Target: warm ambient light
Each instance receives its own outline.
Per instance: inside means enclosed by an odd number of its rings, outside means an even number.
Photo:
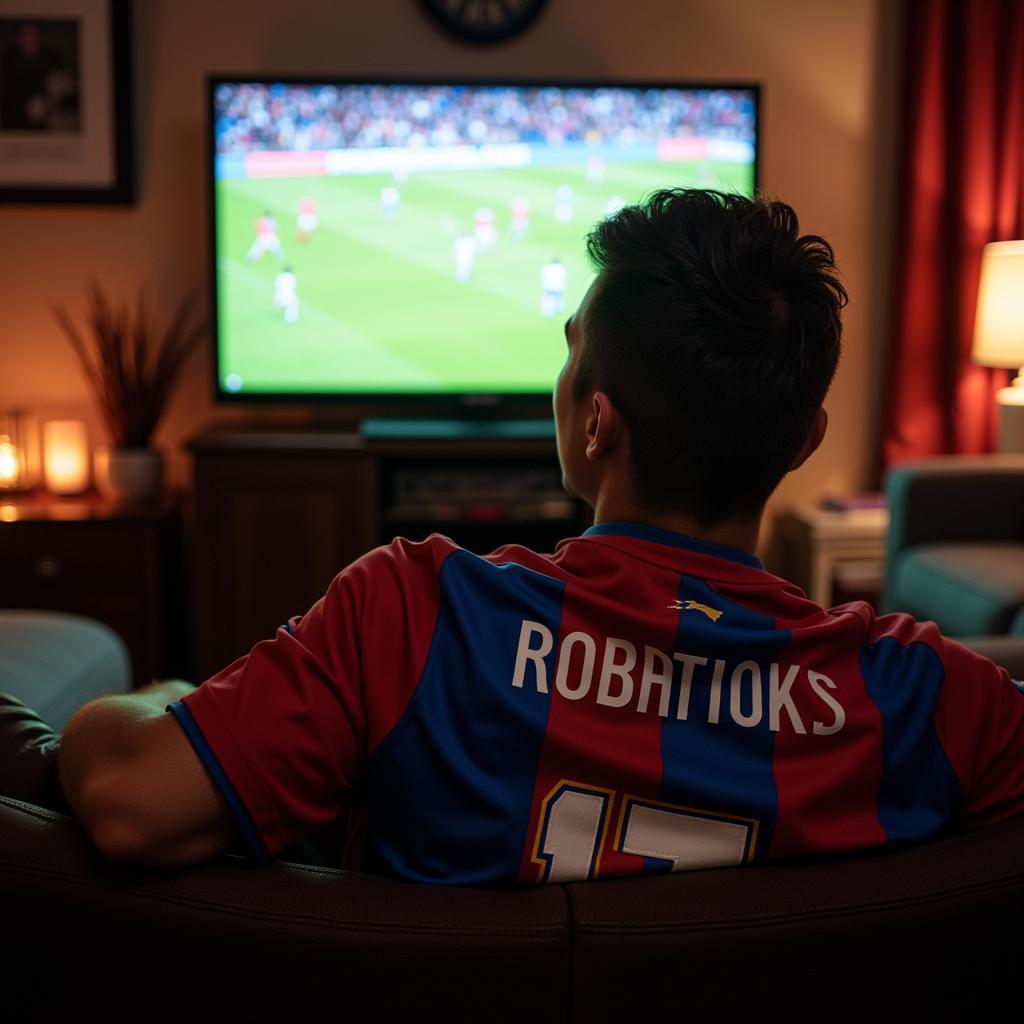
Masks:
[[[0,434],[0,489],[10,489],[16,485],[21,475],[21,456],[8,434]]]
[[[89,487],[89,464],[86,425],[80,421],[52,421],[44,424],[44,472],[47,488],[53,493],[59,495],[71,495],[83,493]]]
[[[33,416],[23,410],[0,410],[0,493],[29,490],[39,483],[39,459],[38,424]]]
[[[1016,369],[1024,367],[1024,240],[991,243],[984,246],[972,347],[972,359],[981,365]],[[1014,399],[1010,404],[1023,404]],[[1019,386],[1020,376],[1014,386]]]
[[[980,276],[971,358],[981,365],[1019,370],[1011,386],[999,390],[996,397],[999,404],[999,451],[1004,452],[1024,452],[1024,240],[988,243],[984,248]]]

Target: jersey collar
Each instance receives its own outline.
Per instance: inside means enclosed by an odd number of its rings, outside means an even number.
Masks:
[[[763,563],[757,556],[749,552],[641,523],[624,521],[612,521],[595,525],[587,529],[581,536],[623,536],[724,559],[764,571]]]

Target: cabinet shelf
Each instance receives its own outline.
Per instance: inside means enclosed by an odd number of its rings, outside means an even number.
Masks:
[[[473,505],[454,506],[442,504],[396,506],[385,511],[381,517],[384,525],[400,525],[408,523],[438,523],[484,525],[574,523],[580,518],[574,504],[567,499],[562,500],[507,506],[496,503],[481,503]]]

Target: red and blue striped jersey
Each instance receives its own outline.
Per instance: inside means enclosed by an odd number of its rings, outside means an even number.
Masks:
[[[363,556],[338,575],[314,607],[171,707],[236,815],[257,859],[265,860],[352,805],[360,810],[345,853],[345,866],[405,880],[479,886],[500,886],[639,874],[840,853],[926,841],[955,828],[976,828],[1024,813],[1024,693],[1002,668],[904,614],[878,616],[862,601],[824,610],[747,553],[632,522],[597,525],[545,555],[510,545],[482,558],[435,534],[420,544],[398,539]]]

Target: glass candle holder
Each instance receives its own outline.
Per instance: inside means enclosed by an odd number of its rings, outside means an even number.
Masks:
[[[47,422],[43,429],[44,470],[47,489],[57,495],[79,495],[88,489],[90,482],[88,437],[85,423],[81,421],[64,420]]]
[[[6,493],[29,490],[37,486],[40,480],[40,460],[38,424],[34,416],[22,410],[0,410],[0,492]]]

